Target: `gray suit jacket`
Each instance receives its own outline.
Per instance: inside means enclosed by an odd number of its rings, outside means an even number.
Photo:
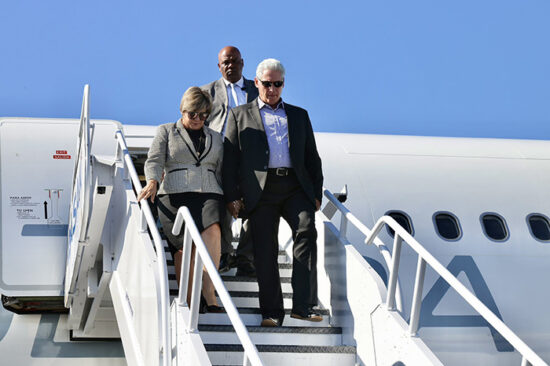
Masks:
[[[244,198],[245,207],[248,212],[252,211],[259,201],[266,182],[269,157],[269,148],[267,138],[261,117],[257,101],[256,99],[250,103],[231,109],[228,117],[224,148],[223,183],[226,202]],[[290,158],[297,178],[303,190],[315,206],[315,199],[321,201],[323,180],[321,161],[317,150],[310,120],[306,110],[289,104],[284,103],[284,107],[287,114]]]
[[[212,99],[213,104],[211,113],[205,123],[208,126],[212,129],[220,133],[223,131],[224,124],[226,121],[228,109],[228,97],[226,87],[222,78],[205,85],[201,86],[201,89],[209,93]],[[254,83],[254,81],[244,78],[244,84],[243,88],[247,95],[247,103],[258,97],[258,91]]]
[[[148,153],[144,168],[147,181],[153,179],[161,183],[158,192],[160,194],[191,192],[216,193],[223,194],[221,183],[223,152],[223,141],[221,135],[205,126],[203,128],[206,137],[204,153],[199,157],[196,152],[193,143],[180,121],[176,123],[171,123],[160,125]],[[164,172],[164,180],[162,178]]]

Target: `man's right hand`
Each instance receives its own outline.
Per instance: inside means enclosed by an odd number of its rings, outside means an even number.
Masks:
[[[234,201],[227,203],[226,206],[227,209],[234,218],[237,218],[240,210],[244,207],[242,200],[234,200]]]

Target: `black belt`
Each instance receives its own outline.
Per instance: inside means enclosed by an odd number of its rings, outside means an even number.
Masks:
[[[268,171],[269,174],[273,174],[279,176],[287,176],[294,172],[292,168],[281,167],[279,168],[269,168]]]

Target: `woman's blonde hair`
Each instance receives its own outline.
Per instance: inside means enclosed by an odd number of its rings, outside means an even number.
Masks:
[[[183,114],[184,111],[193,112],[205,111],[210,114],[212,108],[212,104],[211,99],[209,94],[198,87],[194,86],[187,89],[183,95],[180,104],[180,112]]]

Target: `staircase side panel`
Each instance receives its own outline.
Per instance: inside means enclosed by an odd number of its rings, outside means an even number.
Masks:
[[[322,232],[324,251],[324,274],[330,283],[331,291],[330,295],[331,323],[335,326],[343,327],[343,344],[348,345],[357,345],[357,363],[361,365],[393,365],[399,361],[407,365],[441,365],[440,361],[419,338],[410,338],[407,332],[407,325],[398,313],[387,311],[384,304],[387,290],[382,278],[378,274],[352,245],[342,242],[339,238],[339,233],[332,223],[325,221],[323,227],[318,227]],[[320,286],[328,286],[320,283]],[[383,319],[380,314],[384,315]]]
[[[115,187],[113,191],[112,206],[108,220],[112,220],[112,234],[114,246],[114,270],[113,277],[117,280],[118,284],[113,281],[110,286],[111,295],[124,347],[126,353],[132,352],[138,354],[136,364],[153,365],[159,365],[159,341],[160,311],[159,280],[156,268],[156,258],[151,241],[147,233],[140,232],[140,211],[128,181],[122,179],[123,170],[119,168],[115,182]]]

